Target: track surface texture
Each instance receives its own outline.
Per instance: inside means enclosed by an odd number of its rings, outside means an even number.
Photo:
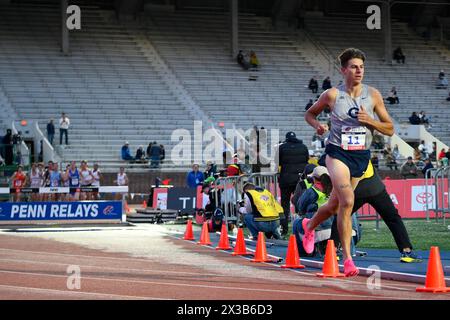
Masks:
[[[253,263],[247,258],[233,256],[229,253],[180,239],[162,226],[142,224],[134,227],[84,229],[80,227],[72,230],[28,229],[24,232],[0,232],[0,299],[137,299],[240,300],[255,299],[260,300],[343,299],[347,300],[450,299],[450,294],[437,294],[415,293],[418,284],[386,280],[381,280],[379,289],[370,289],[370,278],[360,276],[353,278],[324,279],[314,276],[320,270],[309,268],[295,271],[282,269],[277,264]],[[79,289],[71,287],[74,268],[80,270]]]

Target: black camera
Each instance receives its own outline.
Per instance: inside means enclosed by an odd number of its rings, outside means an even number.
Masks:
[[[14,144],[19,144],[23,141],[22,140],[21,132],[17,132],[19,133],[13,135],[12,138],[13,145]]]

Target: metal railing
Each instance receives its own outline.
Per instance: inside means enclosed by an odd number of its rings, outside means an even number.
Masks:
[[[436,223],[439,221],[439,215],[441,214],[443,221],[444,225],[446,221],[446,214],[450,212],[449,196],[450,192],[450,166],[446,166],[437,169],[435,168],[428,169],[425,175],[425,179],[426,191],[427,195],[430,194],[433,198],[433,206],[431,209],[427,200],[426,203],[426,218],[428,222],[430,219],[430,211],[434,211]],[[428,178],[428,174],[430,171],[430,178]]]
[[[215,203],[217,208],[222,208],[224,213],[225,219],[228,223],[232,222],[237,223],[239,220],[239,206],[238,202],[242,200],[242,190],[243,184],[248,180],[248,175],[241,175],[241,176],[219,177],[215,182],[215,187],[213,192],[215,192]]]

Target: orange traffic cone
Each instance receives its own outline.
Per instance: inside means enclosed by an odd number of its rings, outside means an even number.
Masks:
[[[253,262],[271,262],[274,260],[269,258],[268,258],[266,246],[265,241],[265,236],[263,232],[259,232],[258,235],[257,245],[254,259],[250,260]]]
[[[327,245],[324,263],[322,273],[317,273],[316,275],[320,277],[344,277],[345,275],[339,272],[339,268],[336,256],[336,251],[335,247],[334,242],[333,240],[328,240]]]
[[[210,240],[208,227],[207,222],[204,222],[203,225],[201,233],[200,241],[198,242],[197,243],[197,244],[204,245],[211,245],[211,241]]]
[[[247,251],[242,228],[239,228],[238,231],[235,248],[234,247],[234,252],[231,254],[234,255],[250,255],[251,253]]]
[[[183,239],[186,240],[195,240],[193,233],[192,220],[188,220],[186,227],[185,233]]]
[[[289,243],[288,245],[286,258],[286,262],[285,264],[280,267],[282,268],[295,268],[300,269],[305,268],[305,266],[300,264],[300,260],[297,243],[295,235],[291,235],[289,239]]]
[[[227,226],[224,222],[224,224],[222,224],[220,240],[219,241],[219,245],[214,249],[219,250],[231,250],[232,248],[230,247],[228,235],[227,230]]]
[[[142,208],[145,209],[147,208],[147,204],[145,200],[144,200],[142,204]]]
[[[445,292],[450,292],[450,287],[446,287],[442,264],[438,247],[432,246],[430,250],[430,255],[427,270],[425,285],[425,287],[420,287],[416,288],[416,292],[430,292],[434,293]]]

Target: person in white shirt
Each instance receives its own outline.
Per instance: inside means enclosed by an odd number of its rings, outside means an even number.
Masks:
[[[93,167],[92,173],[93,179],[91,186],[96,187],[100,187],[100,183],[102,178],[101,172],[97,163],[95,163]],[[100,198],[100,196],[98,192],[93,192],[93,199],[95,200],[99,200]]]
[[[120,171],[117,175],[117,179],[113,181],[119,186],[127,186],[129,182],[127,175],[125,172],[125,168],[124,167],[120,167]],[[117,194],[116,192],[116,200],[122,200],[123,198],[127,193],[122,193],[118,192]]]
[[[62,145],[63,134],[64,136],[65,134],[65,142],[67,146],[68,144],[68,130],[70,125],[70,121],[68,117],[67,117],[65,113],[62,113],[62,115],[59,121],[60,139],[60,145]]]

